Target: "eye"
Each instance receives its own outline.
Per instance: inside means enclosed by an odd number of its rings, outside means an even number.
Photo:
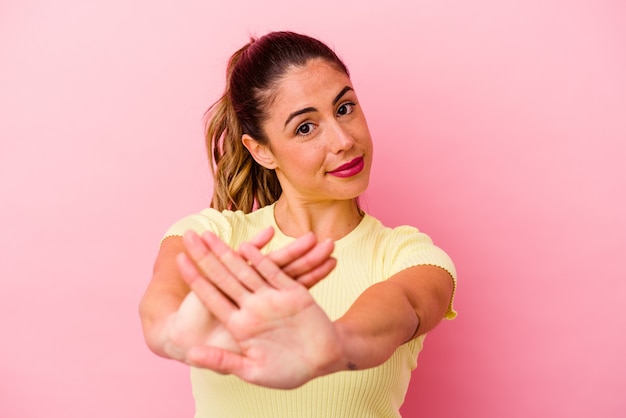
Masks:
[[[305,136],[310,135],[314,128],[313,123],[309,122],[299,125],[296,130],[296,134],[301,136]]]
[[[338,107],[337,111],[337,115],[342,116],[344,116],[352,113],[356,104],[352,102],[344,102]]]

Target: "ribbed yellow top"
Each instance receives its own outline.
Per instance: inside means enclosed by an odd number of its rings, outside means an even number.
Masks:
[[[297,389],[289,390],[269,389],[246,383],[233,376],[224,376],[208,370],[192,368],[191,377],[197,418],[325,418],[330,417],[351,418],[365,418],[400,417],[399,409],[404,400],[412,370],[417,366],[417,357],[423,345],[424,335],[399,347],[388,361],[375,368],[358,371],[341,372],[318,378]],[[456,282],[456,273],[453,263],[444,251],[434,245],[429,237],[412,227],[404,226],[392,229],[386,227],[373,217],[366,215],[360,224],[349,234],[336,242],[333,255],[339,262],[330,275],[311,289],[311,294],[333,321],[341,316],[367,287],[411,266],[428,264],[442,267],[449,272]],[[295,239],[286,236],[278,229],[273,216],[273,204],[248,214],[229,211],[219,212],[210,208],[180,220],[168,230],[165,236],[181,235],[189,229],[201,233],[207,230],[213,231],[235,249],[267,226],[273,226],[277,233],[263,251],[267,252],[283,247]],[[451,319],[456,316],[451,302],[446,318]]]

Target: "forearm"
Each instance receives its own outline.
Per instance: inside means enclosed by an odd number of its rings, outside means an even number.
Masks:
[[[336,365],[340,369],[363,369],[379,365],[386,361],[399,346],[412,339],[429,331],[439,323],[446,313],[452,293],[453,283],[449,274],[440,268],[432,266],[418,266],[406,270],[383,282],[378,283],[365,290],[356,300],[346,313],[334,323],[341,337],[344,355],[341,364]]]
[[[361,294],[346,313],[335,322],[338,331],[342,342],[344,357],[337,366],[340,370],[349,370],[364,369],[380,365],[390,357],[398,346],[406,342],[412,337],[419,325],[419,319],[404,295],[403,289],[391,282],[381,282],[369,288]]]
[[[165,331],[168,320],[179,308],[185,296],[181,293],[177,292],[171,289],[148,289],[142,299],[139,308],[139,313],[145,341],[150,350],[156,354],[163,357],[171,357],[165,352],[164,343],[166,339]]]
[[[164,350],[164,330],[168,320],[179,308],[182,302],[190,290],[181,277],[175,264],[175,256],[183,250],[181,237],[172,237],[166,239],[161,246],[154,268],[153,276],[140,302],[139,309],[139,314],[146,343],[152,352],[160,356],[169,357]]]

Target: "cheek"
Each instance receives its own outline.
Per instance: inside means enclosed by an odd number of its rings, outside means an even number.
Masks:
[[[362,115],[358,119],[353,125],[354,132],[354,136],[360,140],[358,141],[365,142],[371,142],[370,132],[367,124],[365,119]]]
[[[279,159],[282,166],[283,167],[295,173],[296,175],[301,172],[304,175],[313,168],[320,165],[324,160],[324,156],[317,147],[305,146],[305,144],[293,144],[295,145],[281,149],[280,154],[275,154]]]

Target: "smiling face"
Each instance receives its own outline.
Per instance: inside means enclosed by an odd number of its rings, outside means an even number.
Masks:
[[[352,200],[364,192],[368,184],[372,158],[372,141],[365,118],[348,76],[322,59],[315,59],[300,67],[295,67],[287,71],[275,89],[272,101],[269,106],[268,116],[262,126],[269,143],[263,146],[247,135],[242,140],[257,162],[267,168],[274,169],[283,189],[283,193],[289,198],[294,197],[304,202],[343,200]]]

